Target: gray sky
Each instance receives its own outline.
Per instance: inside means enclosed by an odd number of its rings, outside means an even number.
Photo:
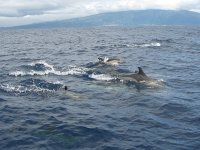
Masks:
[[[0,0],[0,27],[5,26],[12,26],[39,22],[48,21],[58,20],[84,16],[105,12],[125,10],[129,10],[152,9],[163,9],[178,10],[182,9],[195,11],[200,12],[200,0]]]

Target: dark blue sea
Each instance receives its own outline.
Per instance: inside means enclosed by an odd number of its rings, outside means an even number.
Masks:
[[[47,29],[20,29],[0,30],[0,150],[98,150],[196,150],[200,148],[200,28],[184,26],[149,26],[129,28],[117,27],[79,28]],[[138,67],[142,67],[145,73],[157,82],[147,84],[118,81],[118,76],[129,73],[134,73]],[[107,58],[119,58],[124,62],[117,66],[97,66],[98,57]],[[68,90],[63,90],[66,85]]]

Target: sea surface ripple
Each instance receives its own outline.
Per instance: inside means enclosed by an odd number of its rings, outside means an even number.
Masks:
[[[184,150],[199,149],[200,145],[200,97],[200,27],[176,26],[147,26],[130,28],[114,27],[82,28],[42,29],[32,29],[0,30],[0,111],[0,150],[25,150],[29,149],[34,150],[64,150],[68,149],[81,150],[91,149],[106,150],[132,150],[136,149],[155,150]],[[142,86],[135,84],[126,84],[120,81],[117,81],[118,73],[127,73],[134,72],[138,66],[142,67],[147,75],[156,80],[162,82],[162,84],[153,83],[147,86]],[[125,62],[117,66],[113,66],[94,68],[92,65],[98,61],[98,57],[119,58]],[[67,84],[69,91],[62,90]]]

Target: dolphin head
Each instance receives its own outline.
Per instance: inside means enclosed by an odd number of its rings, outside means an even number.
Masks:
[[[68,89],[68,87],[66,86],[64,86],[64,90],[67,91]]]
[[[104,60],[104,59],[100,57],[97,59],[101,62],[105,61]]]

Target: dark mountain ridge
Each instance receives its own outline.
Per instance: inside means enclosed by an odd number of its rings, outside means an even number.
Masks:
[[[124,26],[128,27],[132,26],[151,25],[200,25],[200,13],[190,11],[182,10],[177,11],[175,10],[131,10],[133,11],[129,11],[111,12],[98,14],[85,17],[70,19],[65,20],[55,21],[25,25],[14,27],[15,28],[50,28],[69,27],[85,27],[106,26]]]

